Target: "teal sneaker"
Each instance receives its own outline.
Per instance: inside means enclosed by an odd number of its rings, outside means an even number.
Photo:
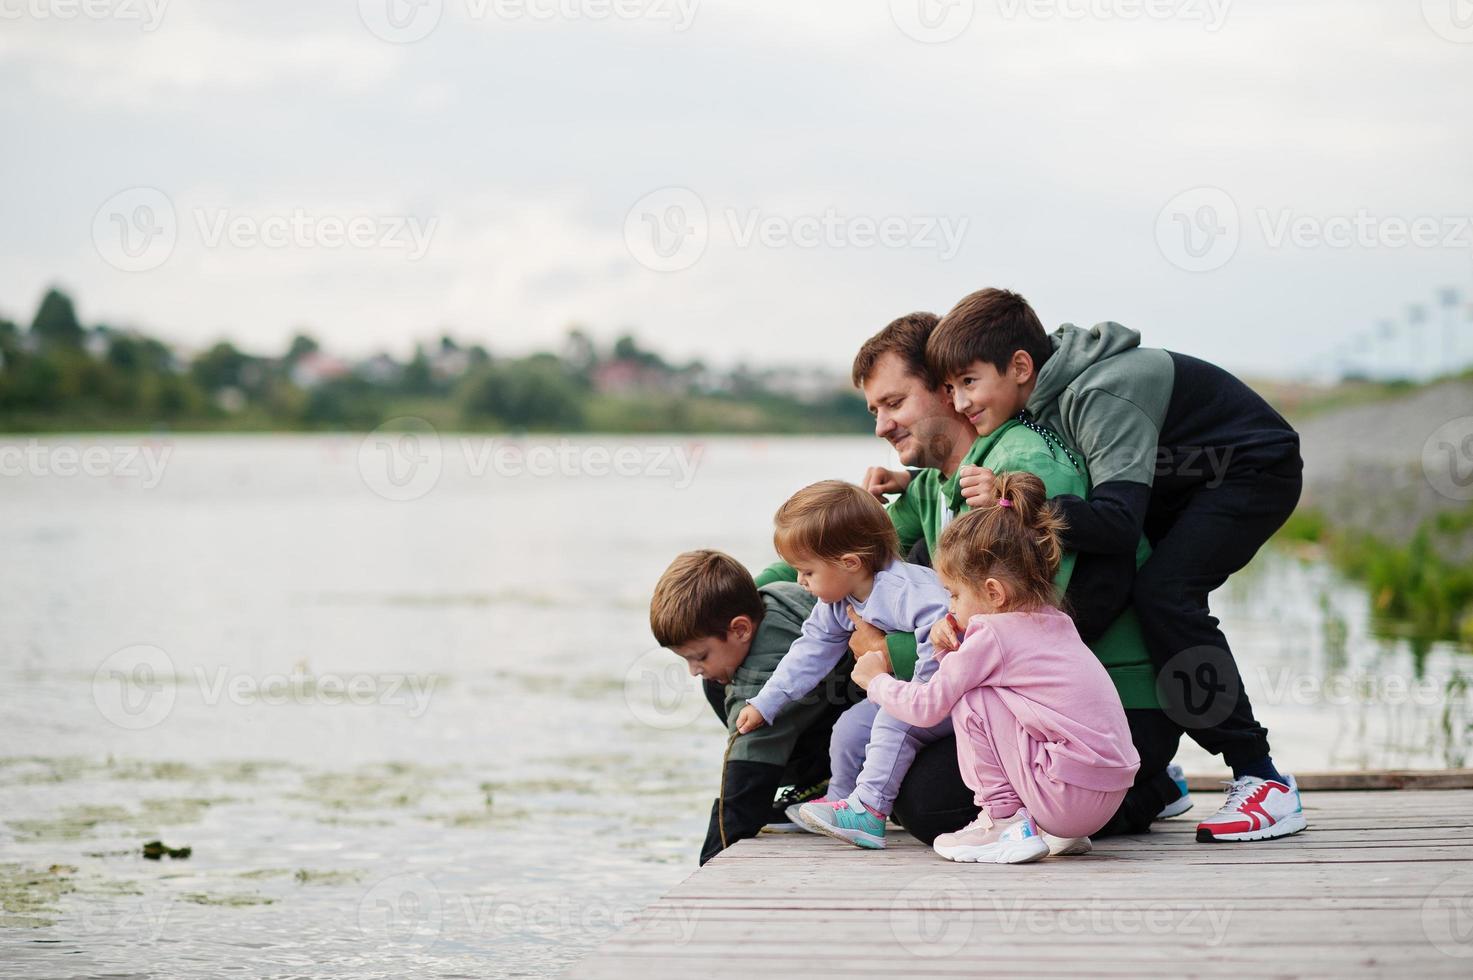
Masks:
[[[1177,816],[1191,809],[1193,804],[1190,796],[1187,782],[1182,767],[1173,763],[1167,767],[1166,773],[1176,784],[1181,792],[1180,798],[1172,802],[1162,809],[1155,819],[1162,820]]]
[[[822,834],[868,849],[883,849],[885,845],[885,820],[874,815],[856,799],[852,797],[848,800],[813,802],[803,804],[798,811],[798,817],[806,826]]]

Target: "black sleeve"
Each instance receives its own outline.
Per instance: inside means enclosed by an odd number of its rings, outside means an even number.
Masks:
[[[1078,552],[1135,555],[1151,496],[1151,488],[1144,484],[1124,481],[1112,481],[1093,487],[1087,500],[1073,495],[1060,495],[1052,499],[1060,509],[1068,525],[1063,537],[1064,549]]]
[[[731,761],[726,764],[723,791],[724,797],[713,802],[708,832],[698,861],[702,866],[726,847],[741,839],[754,837],[769,820],[782,773],[782,767],[773,764],[744,761]],[[722,825],[718,819],[718,811],[724,814],[725,844],[722,838]]]
[[[1083,641],[1092,645],[1130,604],[1136,565],[1134,555],[1110,555],[1094,553],[1078,553],[1065,595],[1067,608]]]

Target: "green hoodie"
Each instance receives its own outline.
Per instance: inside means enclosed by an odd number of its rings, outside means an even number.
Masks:
[[[1066,323],[1050,337],[1055,350],[1043,367],[1026,407],[1039,423],[1057,432],[1086,458],[1093,486],[1119,481],[1153,485],[1158,439],[1174,389],[1175,369],[1170,353],[1162,349],[1140,348],[1140,333],[1114,322],[1103,322],[1088,330]]]
[[[1086,470],[1071,461],[1060,446],[1012,418],[989,434],[977,438],[963,459],[962,465],[985,466],[997,472],[1028,471],[1040,477],[1050,498],[1064,494],[1085,495],[1090,487]],[[969,510],[961,496],[959,469],[944,480],[937,469],[918,470],[904,492],[887,508],[899,536],[902,555],[923,537],[934,556],[941,532],[952,516]],[[1110,673],[1126,708],[1157,708],[1155,678],[1134,613],[1128,610],[1109,627],[1092,648]],[[887,647],[896,678],[908,681],[913,675],[917,654],[914,633],[898,633],[887,636]],[[775,581],[796,581],[795,570],[780,561],[766,568],[757,578],[758,586]],[[1074,553],[1066,553],[1054,580],[1061,593],[1066,589],[1075,563]]]

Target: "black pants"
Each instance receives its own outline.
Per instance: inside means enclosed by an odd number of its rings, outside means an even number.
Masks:
[[[1272,466],[1228,473],[1220,485],[1196,487],[1181,493],[1163,492],[1153,496],[1144,527],[1154,552],[1137,572],[1132,598],[1158,678],[1158,690],[1164,711],[1207,751],[1221,755],[1230,766],[1242,766],[1269,755],[1267,731],[1256,721],[1245,686],[1226,639],[1208,608],[1208,595],[1247,563],[1295,509],[1302,489],[1302,465],[1296,449],[1292,457]]]
[[[909,833],[928,845],[940,834],[954,831],[974,820],[979,812],[971,790],[961,779],[954,736],[949,736],[920,749],[902,785],[894,807],[894,817]],[[1135,781],[1115,815],[1095,836],[1149,832],[1151,822],[1162,808],[1180,797],[1180,790],[1165,772],[1177,749],[1181,728],[1161,711],[1150,709],[1125,709],[1134,742],[1143,762]]]

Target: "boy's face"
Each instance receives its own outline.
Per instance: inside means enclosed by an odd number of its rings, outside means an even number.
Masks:
[[[1033,370],[1030,356],[1020,350],[1002,373],[990,363],[975,361],[961,372],[945,378],[945,386],[951,395],[954,408],[971,422],[979,436],[989,434],[1024,408],[1032,388]]]
[[[952,446],[935,444],[939,435],[953,431],[951,424],[956,417],[948,394],[943,390],[929,389],[923,380],[910,373],[901,357],[893,352],[887,352],[879,358],[861,386],[868,407],[875,420],[875,435],[891,443],[904,466],[936,467],[945,462],[951,453]]]
[[[725,638],[713,636],[693,640],[686,644],[671,649],[686,662],[691,675],[725,685],[731,683],[734,674],[744,661],[749,651],[755,629],[752,620],[746,616],[738,616],[732,620]]]

